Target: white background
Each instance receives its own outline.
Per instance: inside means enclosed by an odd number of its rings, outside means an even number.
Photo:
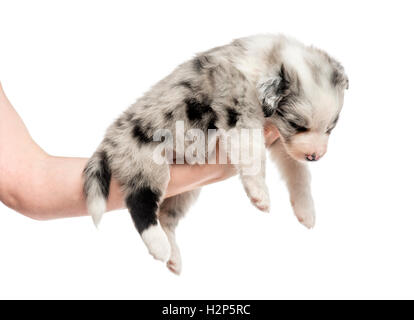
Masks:
[[[126,211],[107,214],[98,233],[88,217],[46,222],[36,222],[22,216],[0,204],[0,298],[161,298],[166,299],[237,298],[414,298],[414,273],[413,146],[412,126],[414,113],[413,96],[413,10],[411,1],[210,1],[0,1],[0,79],[11,101],[24,120],[36,141],[51,154],[70,156],[89,156],[101,140],[105,129],[121,112],[154,83],[196,52],[229,42],[234,38],[264,32],[282,32],[325,49],[343,63],[350,78],[350,85],[341,119],[331,138],[329,151],[323,160],[312,166],[314,195],[317,208],[317,227],[309,232],[297,222],[289,205],[288,195],[273,165],[269,162],[267,179],[272,196],[271,214],[261,213],[251,206],[237,178],[205,188],[199,201],[178,229],[184,262],[183,274],[178,278],[149,256]]]

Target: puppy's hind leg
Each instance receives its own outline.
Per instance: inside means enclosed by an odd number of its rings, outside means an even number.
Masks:
[[[126,205],[130,213],[136,228],[140,234],[151,255],[156,259],[165,262],[170,258],[170,245],[167,236],[162,228],[158,218],[159,207],[164,195],[169,179],[169,167],[166,165],[157,168],[157,176],[145,174],[144,170],[129,179],[125,186],[126,192]]]
[[[181,273],[182,269],[181,253],[176,241],[175,231],[180,219],[185,215],[189,208],[196,200],[200,192],[200,188],[196,190],[191,191],[166,199],[161,205],[159,218],[162,226],[167,236],[171,246],[171,255],[169,261],[167,262],[167,266],[170,271],[178,275]]]

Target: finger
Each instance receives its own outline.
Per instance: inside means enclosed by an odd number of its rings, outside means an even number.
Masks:
[[[266,145],[268,146],[275,142],[280,136],[279,132],[276,126],[270,123],[266,123],[264,129],[264,133]]]

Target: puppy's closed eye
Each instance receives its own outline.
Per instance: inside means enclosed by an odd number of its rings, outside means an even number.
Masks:
[[[292,121],[288,121],[289,124],[296,132],[301,133],[309,131],[309,129],[303,126],[297,124],[296,122]]]

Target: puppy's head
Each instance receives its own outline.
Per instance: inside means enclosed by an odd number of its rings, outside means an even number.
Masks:
[[[275,75],[261,81],[258,87],[264,113],[266,118],[271,118],[279,130],[281,139],[290,155],[298,161],[317,161],[326,153],[329,137],[337,122],[343,105],[344,97],[344,90],[348,88],[348,79],[341,65],[322,51],[314,48],[308,48],[287,53],[283,63],[278,69]]]

